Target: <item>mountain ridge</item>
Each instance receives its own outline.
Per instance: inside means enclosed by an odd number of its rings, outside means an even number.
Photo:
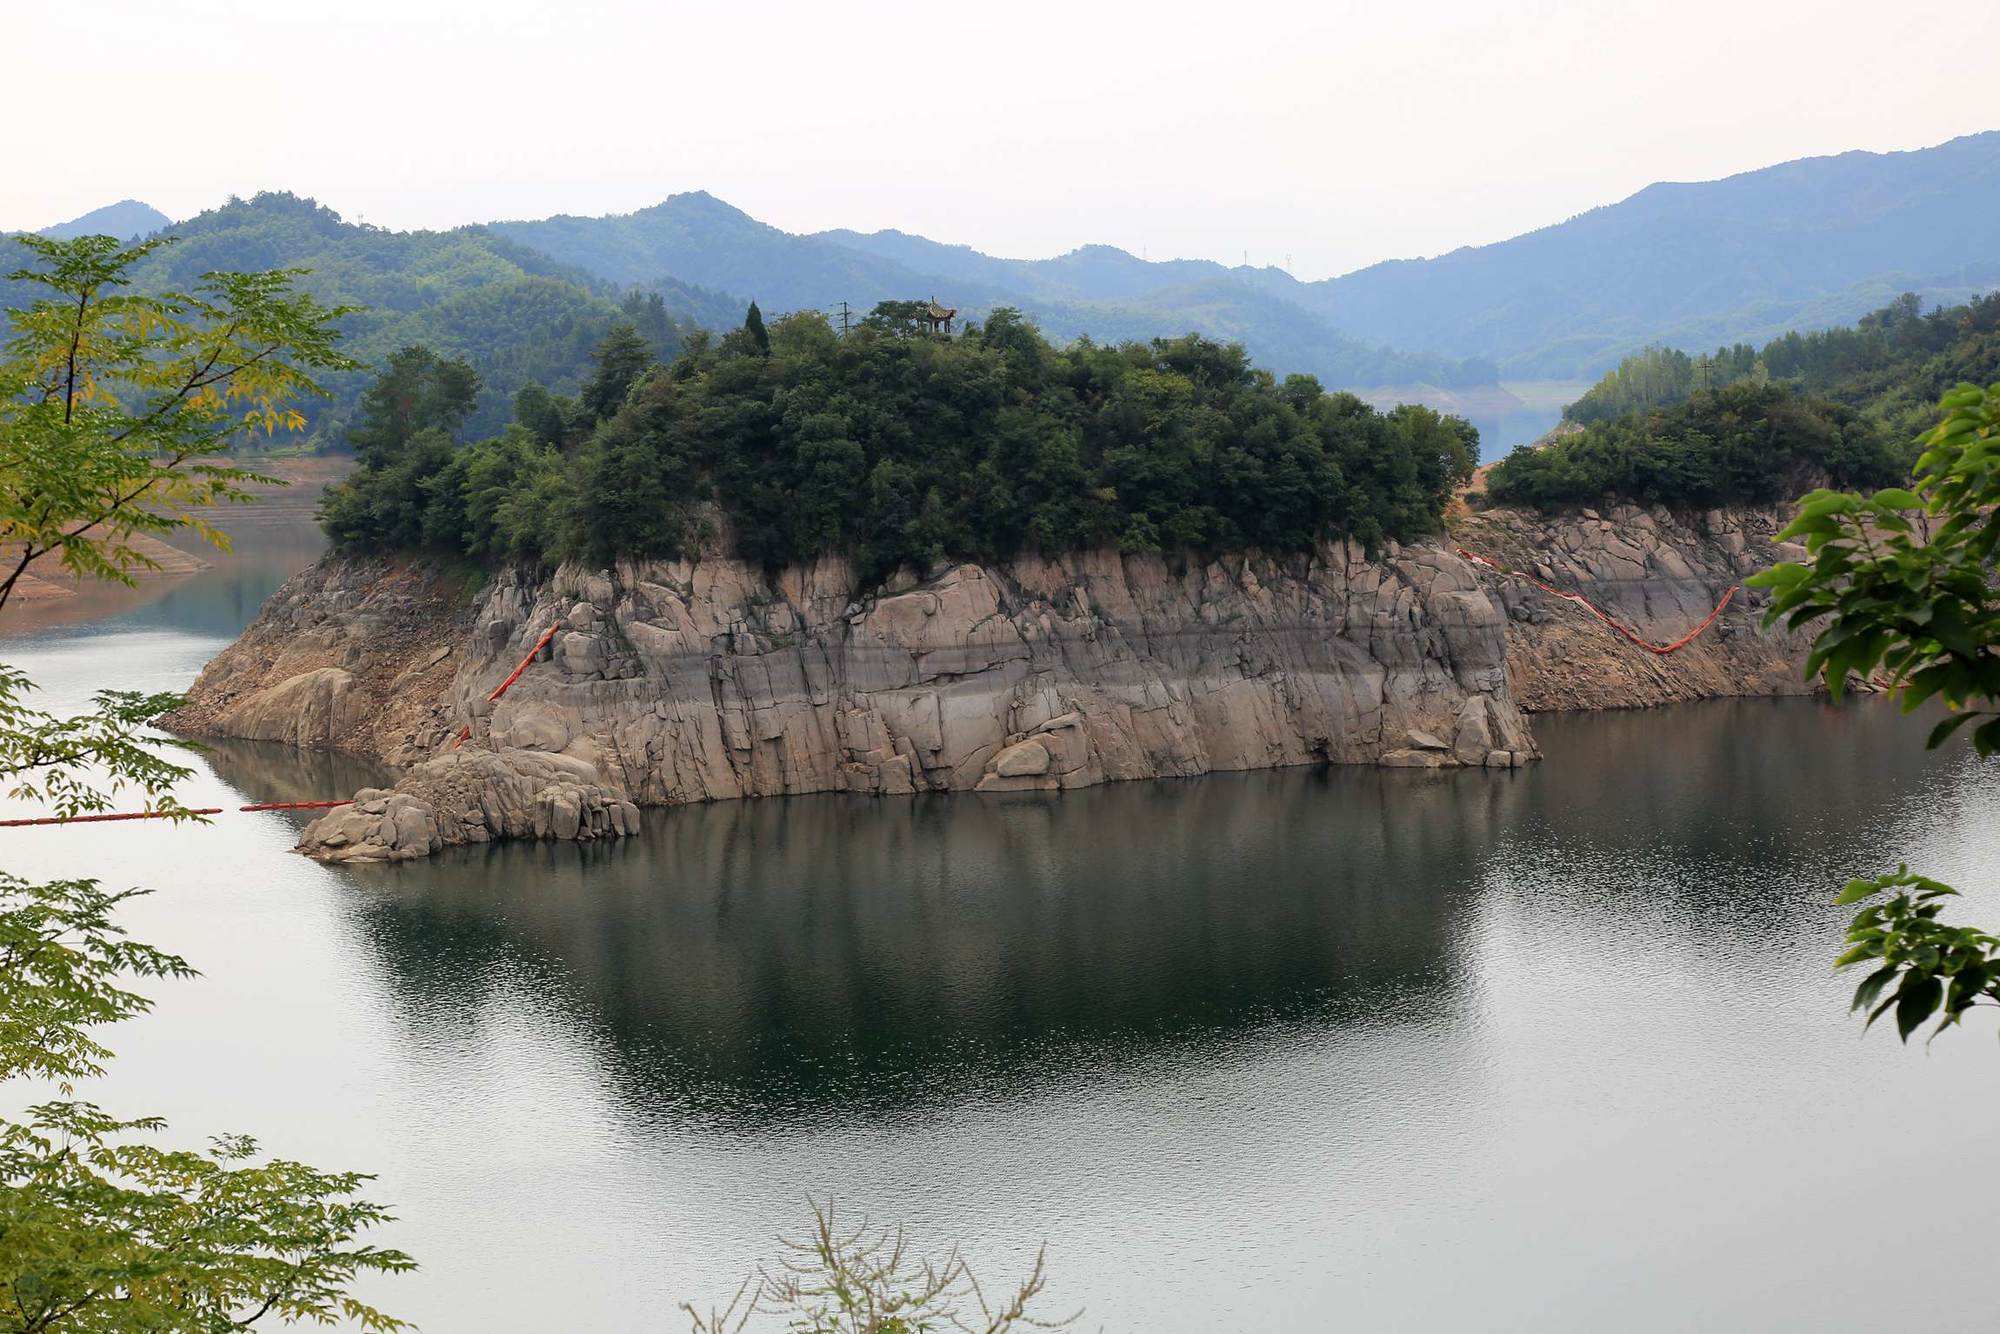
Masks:
[[[92,210],[74,218],[40,229],[38,235],[52,239],[68,239],[83,235],[104,234],[129,242],[152,234],[172,225],[173,220],[159,210],[139,200],[128,198]]]
[[[934,297],[976,318],[1001,305],[1019,307],[1056,338],[1147,339],[1193,332],[1242,342],[1258,363],[1278,373],[1310,371],[1330,387],[1376,392],[1393,385],[1459,391],[1510,381],[1590,380],[1648,345],[1695,351],[1849,324],[1907,291],[1929,304],[1956,304],[2000,287],[2000,129],[1891,153],[1856,150],[1777,163],[1708,181],[1657,181],[1623,198],[1504,240],[1421,258],[1388,259],[1330,278],[1305,283],[1280,270],[1187,259],[1148,261],[1112,245],[1089,244],[1047,259],[1011,259],[896,229],[785,232],[704,190],[683,191],[626,214],[499,221],[420,236],[483,235],[529,270],[544,260],[583,285],[651,288],[713,328],[734,324],[736,310],[754,298],[771,314],[848,305],[860,314],[880,300]],[[57,227],[76,228],[122,209],[166,216],[126,200]]]
[[[613,283],[650,285],[665,276],[754,299],[771,314],[796,309],[828,310],[844,301],[862,314],[879,301],[935,297],[973,317],[1003,306],[1019,307],[1057,338],[1093,337],[1103,341],[1177,336],[1191,331],[1241,341],[1260,364],[1280,373],[1297,371],[1318,374],[1331,388],[1417,382],[1452,384],[1491,381],[1487,368],[1463,366],[1458,360],[1379,347],[1331,328],[1323,318],[1275,293],[1227,279],[1227,270],[1204,261],[1175,261],[1156,266],[1111,247],[1087,247],[1052,261],[1008,260],[902,233],[788,233],[704,191],[690,191],[630,213],[594,218],[571,216],[487,223],[488,230]]]
[[[1388,260],[1306,286],[1299,299],[1349,333],[1449,355],[1490,358],[1518,379],[1592,374],[1651,341],[1690,349],[1851,322],[1906,289],[1933,303],[1952,303],[2000,286],[2000,131],[1986,131],[1925,148],[1878,153],[1861,150],[1793,160],[1706,182],[1655,182],[1621,200],[1487,246],[1463,247],[1429,259]]]

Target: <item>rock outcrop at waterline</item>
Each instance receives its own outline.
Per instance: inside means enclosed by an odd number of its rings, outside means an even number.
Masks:
[[[1804,559],[1804,548],[1776,540],[1790,515],[1774,508],[1733,508],[1688,515],[1628,505],[1555,516],[1502,507],[1456,517],[1451,535],[1462,546],[1559,589],[1575,591],[1652,642],[1671,642],[1701,623],[1729,589],[1776,561]],[[1645,707],[1717,697],[1808,694],[1814,689],[1800,671],[1811,636],[1761,627],[1767,595],[1742,588],[1710,628],[1672,655],[1659,656],[1634,649],[1573,603],[1544,594],[1527,581],[1480,571],[1482,581],[1507,614],[1507,667],[1511,696],[1525,712]]]
[[[772,576],[730,558],[620,563],[615,569],[503,570],[477,589],[411,562],[328,558],[285,585],[240,639],[206,668],[174,727],[364,753],[404,770],[393,791],[376,791],[308,827],[301,849],[326,860],[398,860],[488,838],[613,838],[637,828],[639,807],[793,793],[1021,792],[1323,761],[1422,768],[1518,766],[1537,755],[1522,711],[1643,706],[1719,695],[1800,693],[1804,637],[1761,630],[1762,597],[1745,591],[1695,643],[1664,659],[1632,648],[1575,605],[1468,563],[1444,543],[1390,549],[1374,560],[1347,543],[1291,559],[1246,555],[1192,562],[1105,552],[940,569],[930,579],[865,590],[836,559]],[[1796,553],[1777,545],[1778,514],[1751,510],[1682,517],[1632,507],[1553,518],[1497,508],[1456,516],[1451,537],[1466,548],[1585,596],[1650,640],[1679,638],[1753,570]],[[497,705],[486,698],[551,626],[549,646]]]
[[[207,664],[188,694],[188,704],[163,721],[173,730],[192,735],[218,735],[358,753],[403,769],[432,755],[451,732],[450,689],[464,654],[478,604],[466,581],[406,559],[326,558],[287,582],[269,599],[240,638]]]
[[[522,751],[454,751],[427,761],[405,774],[393,790],[362,789],[350,804],[313,821],[302,837],[299,849],[323,861],[394,861],[424,857],[450,845],[507,838],[582,841],[635,834],[640,824],[638,808],[601,785],[590,766],[566,756]]]
[[[392,796],[373,796],[311,825],[301,846],[328,859],[395,859],[481,838],[615,836],[634,824],[632,807],[794,793],[1014,792],[1315,762],[1512,767],[1537,753],[1506,683],[1504,614],[1464,560],[1436,545],[1394,549],[1371,561],[1354,545],[1334,544],[1289,560],[1250,555],[1186,563],[1106,552],[946,568],[929,580],[862,590],[845,564],[831,559],[769,577],[733,558],[623,563],[613,570],[504,571],[469,598],[410,564],[328,559],[286,585],[240,640],[204,671],[175,727],[360,751],[408,769]],[[560,624],[542,659],[495,705],[484,699],[543,632]],[[474,734],[461,751],[446,750],[461,722]]]

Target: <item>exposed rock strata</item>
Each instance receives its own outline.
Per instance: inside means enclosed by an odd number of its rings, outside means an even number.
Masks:
[[[396,790],[316,822],[303,846],[327,858],[401,857],[446,844],[502,836],[582,837],[625,832],[632,806],[805,792],[1022,791],[1313,762],[1514,766],[1536,753],[1506,685],[1504,614],[1462,559],[1432,545],[1394,550],[1371,562],[1354,546],[1334,545],[1292,560],[1247,556],[1187,565],[1105,552],[945,569],[928,581],[867,593],[837,560],[766,576],[736,560],[623,563],[613,571],[502,572],[467,606],[405,567],[328,560],[286,586],[240,641],[205,671],[178,726],[353,749],[405,766],[442,748],[463,719],[474,732],[464,751],[418,764]],[[484,699],[552,623],[561,626],[539,661],[496,706]],[[559,760],[575,766],[558,775],[532,769]]]
[[[1561,589],[1577,591],[1650,641],[1670,643],[1698,625],[1733,586],[1740,589],[1712,627],[1682,649],[1663,657],[1635,650],[1572,602],[1548,596],[1524,580],[1481,571],[1481,580],[1507,613],[1507,666],[1512,697],[1527,712],[1642,707],[1724,696],[1806,694],[1814,688],[1800,674],[1809,636],[1761,628],[1768,594],[1740,587],[1743,578],[1780,560],[1803,558],[1803,548],[1775,540],[1789,516],[1771,509],[1729,509],[1689,515],[1624,506],[1555,517],[1499,507],[1455,519],[1452,534],[1460,546]]]
[[[1741,591],[1710,632],[1665,659],[1633,649],[1573,604],[1475,567],[1441,545],[1393,549],[1373,561],[1348,544],[1290,560],[1245,556],[1189,564],[1106,552],[941,569],[929,580],[866,591],[834,560],[769,576],[734,559],[622,563],[613,570],[503,571],[475,593],[403,562],[327,560],[293,580],[197,682],[178,728],[364,752],[406,770],[393,791],[374,791],[308,827],[301,848],[326,860],[400,860],[459,843],[518,837],[584,840],[633,832],[641,806],[792,793],[1017,792],[1323,761],[1420,768],[1517,766],[1536,755],[1521,710],[1644,706],[1717,695],[1799,693],[1803,638],[1760,629],[1761,595]],[[1652,641],[1685,634],[1745,575],[1791,553],[1776,545],[1777,514],[1734,510],[1687,517],[1631,508],[1554,518],[1495,508],[1457,518],[1452,535],[1464,547],[1587,597]],[[552,625],[550,644],[497,706],[485,698]],[[473,734],[462,751],[449,748],[461,725]]]

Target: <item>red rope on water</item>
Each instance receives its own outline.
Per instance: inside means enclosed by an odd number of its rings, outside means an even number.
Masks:
[[[162,810],[49,817],[17,818],[0,820],[0,827],[23,827],[173,818],[183,816],[225,814],[225,808],[196,808],[183,811],[168,811]],[[329,809],[353,804],[351,799],[314,801],[253,803],[234,808],[241,812]]]
[[[528,668],[561,627],[560,620],[543,633],[509,676],[496,687],[487,697],[488,702],[497,702]],[[455,739],[452,748],[456,749],[471,736],[471,724],[467,723]]]
[[[1666,644],[1658,644],[1647,640],[1579,594],[1558,589],[1519,571],[1509,570],[1493,561],[1459,547],[1453,548],[1461,557],[1508,577],[1519,578],[1552,596],[1578,604],[1598,620],[1636,646],[1655,655],[1664,656],[1686,646],[1710,627],[1732,600],[1738,589],[1732,586],[1700,624],[1677,640]]]

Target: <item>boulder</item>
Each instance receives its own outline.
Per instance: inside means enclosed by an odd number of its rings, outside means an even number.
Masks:
[[[1481,696],[1468,696],[1461,707],[1454,731],[1452,754],[1461,764],[1474,765],[1482,764],[1488,752],[1494,748],[1494,737],[1486,699]]]
[[[519,749],[497,752],[476,750],[449,752],[411,770],[393,790],[362,789],[351,805],[337,808],[306,826],[297,849],[318,860],[333,862],[401,861],[429,855],[447,846],[505,838],[538,838],[559,841],[581,841],[634,834],[641,828],[637,806],[600,782],[593,767],[573,757]]]
[[[1049,771],[1051,760],[1049,752],[1039,741],[1030,740],[1009,746],[997,754],[991,763],[991,772],[1007,778],[1042,775]]]

